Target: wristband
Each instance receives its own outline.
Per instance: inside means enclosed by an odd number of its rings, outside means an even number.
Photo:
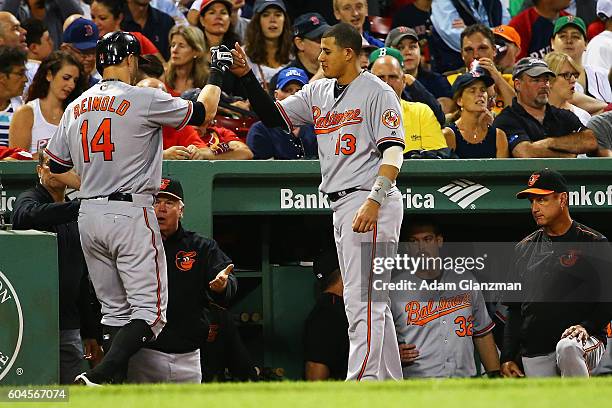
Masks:
[[[384,176],[379,175],[376,179],[373,186],[368,198],[382,205],[383,202],[392,186],[392,181],[388,178]]]
[[[217,86],[220,88],[222,87],[223,79],[223,72],[216,68],[212,67],[211,67],[207,84]]]

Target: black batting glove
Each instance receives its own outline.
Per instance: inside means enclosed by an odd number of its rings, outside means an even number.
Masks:
[[[230,68],[233,63],[232,55],[228,47],[224,45],[219,46],[211,47],[211,59],[210,66],[211,70],[216,70],[222,73],[226,72]]]

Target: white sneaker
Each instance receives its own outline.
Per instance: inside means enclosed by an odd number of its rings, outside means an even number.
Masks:
[[[74,384],[78,385],[82,385],[94,387],[98,387],[102,386],[91,381],[87,378],[86,373],[82,373],[75,378],[74,383]]]

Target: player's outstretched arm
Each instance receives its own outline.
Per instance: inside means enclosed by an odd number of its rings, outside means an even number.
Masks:
[[[284,119],[274,101],[265,91],[261,86],[251,69],[248,63],[246,53],[237,42],[234,49],[231,52],[235,63],[231,66],[230,70],[235,76],[239,78],[247,93],[251,106],[266,127],[272,128],[277,127],[281,127],[286,131],[290,131],[289,126]]]

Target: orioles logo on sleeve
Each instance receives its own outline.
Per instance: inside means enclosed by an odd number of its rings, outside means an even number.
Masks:
[[[528,182],[528,186],[531,187],[535,184],[540,177],[540,175],[538,174],[532,174],[529,179]]]
[[[179,270],[187,272],[187,271],[191,270],[196,260],[197,252],[195,251],[179,251],[176,255],[176,260],[175,262],[176,266]]]
[[[400,123],[400,119],[399,115],[395,110],[391,109],[387,109],[382,115],[382,123],[387,127],[391,129],[395,129],[399,127]]]
[[[558,259],[560,260],[560,264],[564,267],[570,267],[574,266],[579,259],[581,254],[580,255],[580,251],[574,250],[567,250],[569,251],[565,254],[561,255],[562,256]]]

